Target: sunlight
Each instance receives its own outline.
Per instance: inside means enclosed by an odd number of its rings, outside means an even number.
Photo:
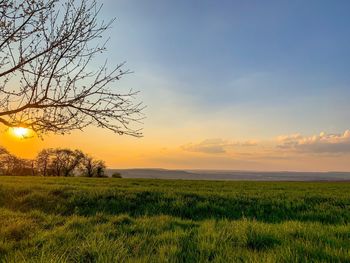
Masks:
[[[15,136],[21,138],[27,137],[29,133],[29,129],[28,128],[20,127],[16,127],[12,128],[12,131]]]

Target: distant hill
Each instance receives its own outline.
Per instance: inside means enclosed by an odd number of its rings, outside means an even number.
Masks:
[[[195,180],[238,180],[261,181],[350,181],[350,172],[289,172],[285,171],[277,172],[242,171],[232,171],[210,170],[178,170],[156,169],[107,169],[107,175],[111,176],[115,172],[119,172],[123,178],[138,178],[161,179],[172,179]]]

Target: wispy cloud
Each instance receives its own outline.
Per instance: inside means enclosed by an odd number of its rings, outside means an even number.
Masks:
[[[211,154],[228,154],[245,158],[277,156],[281,157],[281,153],[285,159],[286,153],[289,157],[299,153],[330,154],[350,154],[350,130],[347,130],[343,133],[333,134],[322,132],[317,135],[307,136],[297,133],[289,135],[282,135],[274,139],[263,141],[259,141],[259,145],[256,140],[242,141],[237,141],[222,139],[223,138],[208,139],[195,143],[190,143],[180,146],[183,151]],[[250,148],[250,146],[257,146],[257,148]]]
[[[222,138],[217,138],[215,139],[207,139],[201,142],[197,143],[190,143],[182,146],[181,148],[186,151],[194,152],[198,152],[211,154],[215,154],[226,153],[228,149],[231,149],[236,146],[237,148],[238,146],[243,147],[256,146],[257,142],[253,141],[237,142],[233,142],[228,140],[220,139]]]
[[[300,152],[321,153],[350,153],[350,130],[346,130],[343,134],[328,134],[322,131],[319,135],[307,136],[303,136],[299,134],[296,134],[284,136],[280,136],[277,138],[278,142],[278,148],[288,150],[295,150]]]

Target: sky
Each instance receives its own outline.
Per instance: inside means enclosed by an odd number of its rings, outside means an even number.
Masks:
[[[100,18],[107,20],[115,17],[116,21],[105,36],[109,38],[108,51],[96,60],[102,63],[107,57],[109,64],[126,61],[126,67],[134,72],[116,84],[116,89],[126,90],[131,89],[141,91],[137,98],[146,105],[142,139],[122,136],[93,127],[64,136],[53,135],[47,136],[42,140],[38,138],[20,139],[3,129],[0,139],[2,145],[12,152],[26,158],[33,158],[39,150],[46,147],[61,147],[78,148],[106,161],[108,166],[117,168],[148,167],[179,169],[200,169],[320,171],[350,171],[350,63],[350,1],[344,0],[275,1],[191,0],[150,0],[146,1],[126,0],[104,0]]]

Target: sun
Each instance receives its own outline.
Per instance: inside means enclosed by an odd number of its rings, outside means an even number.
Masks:
[[[28,128],[20,127],[13,127],[12,130],[13,133],[16,137],[23,138],[27,137],[29,133],[29,129]]]

